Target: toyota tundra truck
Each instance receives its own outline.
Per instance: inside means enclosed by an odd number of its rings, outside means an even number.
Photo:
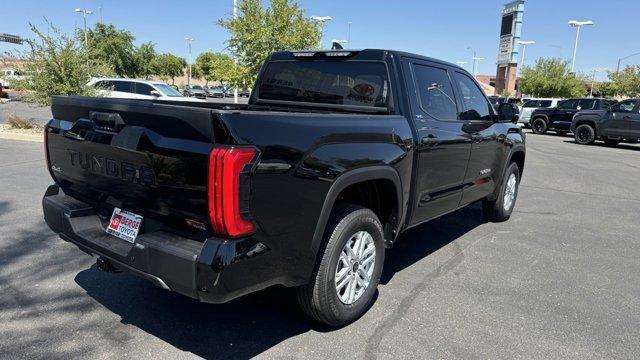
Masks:
[[[489,221],[507,221],[513,210],[525,161],[525,137],[517,123],[517,107],[504,103],[495,111],[473,77],[459,66],[410,53],[382,50],[278,52],[270,55],[262,67],[247,105],[65,96],[52,97],[52,118],[45,127],[46,164],[54,182],[46,190],[42,203],[46,224],[61,237],[97,259],[98,270],[133,273],[163,288],[209,303],[221,303],[276,284],[295,288],[301,308],[314,319],[336,327],[351,322],[363,314],[373,300],[383,268],[385,253],[403,231],[481,200],[484,214]]]

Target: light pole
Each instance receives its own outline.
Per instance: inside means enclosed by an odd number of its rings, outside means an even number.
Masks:
[[[525,58],[526,46],[535,44],[535,41],[520,41],[520,40],[516,43],[522,45],[522,55],[520,60],[520,64],[518,68],[519,71],[521,71],[521,68],[524,67],[525,63]]]
[[[92,14],[92,11],[87,9],[83,9],[77,8],[74,10],[76,13],[80,13],[83,15],[84,27],[84,33],[85,43],[85,47],[88,48],[88,44],[87,27],[86,16]]]
[[[640,52],[638,52],[633,54],[632,54],[625,57],[619,58],[617,64],[616,73],[618,73],[620,71],[621,61],[629,58],[635,56],[640,55]]]
[[[351,27],[352,23],[350,20],[348,23],[348,34],[347,41],[350,45],[351,41],[350,43],[351,31]]]
[[[476,76],[476,75],[478,63],[480,60],[484,60],[484,57],[479,57],[475,56],[472,58],[473,62],[473,72],[472,74],[475,80]]]
[[[574,70],[576,57],[579,38],[580,30],[582,26],[593,26],[594,22],[590,20],[586,21],[580,21],[572,20],[568,22],[569,26],[577,28],[576,33],[576,37],[575,41],[573,54],[571,66],[571,71],[573,74]]]
[[[595,68],[594,70],[593,68],[592,83],[591,81],[590,93],[589,97],[593,98],[593,88],[595,84],[595,81],[596,73],[602,71],[606,71],[609,69],[599,68]]]
[[[233,19],[236,20],[237,20],[237,0],[233,0]],[[234,85],[234,103],[237,104],[238,102],[238,94],[237,83],[235,87]],[[234,63],[237,64],[237,57],[235,53],[234,56]]]
[[[322,24],[321,35],[321,42],[322,44],[322,39],[324,35],[324,25],[325,25],[327,21],[333,20],[334,19],[330,16],[317,16],[313,15],[315,16],[310,16],[310,19],[313,20],[320,22]]]
[[[190,85],[190,82],[192,73],[191,56],[192,52],[192,48],[191,43],[195,40],[192,38],[187,36],[186,38],[185,36],[185,41],[187,42],[188,46],[188,85]]]

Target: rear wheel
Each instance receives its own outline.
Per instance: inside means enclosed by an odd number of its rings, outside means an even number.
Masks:
[[[546,121],[542,118],[537,118],[532,120],[531,125],[532,131],[536,134],[545,134],[547,131],[547,125]]]
[[[366,311],[374,296],[382,271],[385,253],[382,227],[375,213],[366,208],[348,204],[338,204],[334,210],[326,229],[324,242],[318,253],[319,259],[309,284],[297,287],[297,297],[303,311],[308,315],[318,321],[333,326],[345,325],[357,319]]]
[[[494,222],[500,222],[508,220],[514,208],[518,192],[518,187],[520,180],[520,172],[516,163],[511,163],[507,169],[503,178],[500,191],[495,200],[484,199],[482,204],[483,212],[487,220]]]
[[[595,140],[595,129],[591,125],[585,124],[577,126],[574,132],[574,138],[577,143],[585,145],[592,144]]]

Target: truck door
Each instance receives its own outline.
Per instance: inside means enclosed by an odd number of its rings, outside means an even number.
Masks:
[[[495,122],[493,108],[487,100],[483,92],[472,78],[466,74],[456,71],[453,76],[462,104],[462,111],[459,117],[463,124],[462,131],[472,139],[471,153],[464,180],[464,189],[460,205],[465,205],[489,195],[495,188],[501,177],[502,167],[506,154],[505,136],[504,124]]]
[[[418,165],[414,185],[413,214],[410,224],[416,224],[441,215],[458,207],[462,194],[462,186],[468,163],[471,147],[471,140],[462,128],[464,123],[458,119],[459,109],[449,71],[447,66],[420,60],[407,59],[404,64],[413,120],[416,126],[418,139],[416,149]]]
[[[637,101],[635,107],[632,112],[623,116],[623,120],[626,116],[627,118],[629,131],[628,132],[630,138],[640,139],[640,101]]]
[[[636,108],[636,100],[627,100],[616,104],[610,108],[610,112],[606,114],[607,118],[600,126],[600,132],[602,136],[619,137],[635,137],[632,134],[633,120],[639,121],[638,115]]]

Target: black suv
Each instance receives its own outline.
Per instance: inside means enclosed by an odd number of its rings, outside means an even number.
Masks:
[[[580,111],[574,117],[571,126],[571,130],[574,134],[576,142],[580,144],[591,144],[598,138],[602,139],[607,145],[616,145],[621,142],[629,142],[634,143],[640,140],[640,99],[629,99],[617,103],[608,110],[602,110]]]
[[[565,135],[569,132],[573,117],[577,112],[587,110],[605,110],[617,102],[613,100],[598,98],[575,98],[573,99],[567,99],[559,102],[557,106],[553,108],[541,108],[534,111],[531,116],[531,127],[533,132],[537,134],[545,134],[549,130],[554,131],[559,135]]]

